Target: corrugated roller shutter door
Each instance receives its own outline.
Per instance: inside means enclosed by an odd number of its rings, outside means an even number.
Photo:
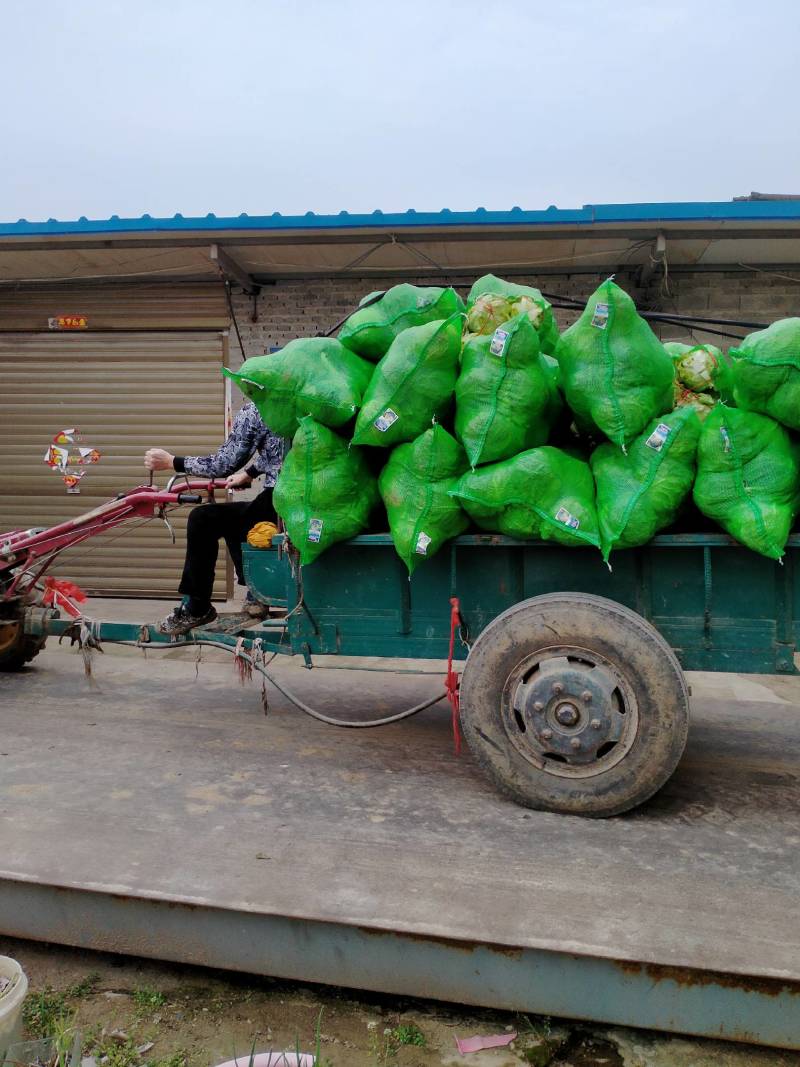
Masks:
[[[206,454],[216,449],[224,437],[223,335],[219,332],[121,333],[80,334],[0,334],[0,446],[4,470],[0,484],[0,530],[44,526],[71,518],[145,479],[142,454],[149,446],[161,446],[176,454]],[[165,525],[157,519],[137,527],[120,527],[64,553],[52,573],[71,578],[88,591],[110,595],[173,596],[177,588],[185,546],[185,526],[189,508],[179,508],[170,515],[178,542],[173,546]],[[60,476],[45,465],[42,459],[55,432],[75,426],[86,443],[104,454],[82,479],[80,495],[68,495]],[[216,597],[226,595],[226,573],[221,561],[217,569]],[[167,475],[157,476],[163,485]]]

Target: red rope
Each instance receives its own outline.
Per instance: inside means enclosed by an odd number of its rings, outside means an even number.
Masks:
[[[452,711],[452,723],[455,751],[458,756],[461,751],[461,739],[459,719],[460,706],[459,693],[459,675],[453,668],[453,664],[456,632],[461,624],[459,599],[453,596],[450,600],[451,607],[449,651],[447,673],[445,681],[445,686]]]

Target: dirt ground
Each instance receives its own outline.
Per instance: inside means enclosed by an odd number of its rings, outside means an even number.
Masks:
[[[72,949],[12,939],[1,939],[0,952],[19,960],[31,984],[25,1010],[27,1037],[49,1033],[59,1016],[68,1015],[82,1035],[83,1067],[211,1067],[238,1056],[247,1064],[251,1052],[284,1051],[316,1052],[318,1067],[424,1067],[462,1063],[466,1067],[602,1067],[800,1067],[800,1054],[616,1028],[372,994]],[[510,1047],[460,1056],[454,1038],[512,1032],[519,1035]]]

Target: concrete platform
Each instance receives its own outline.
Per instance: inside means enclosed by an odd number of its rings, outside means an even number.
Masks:
[[[93,683],[85,678],[80,658],[55,646],[19,675],[0,675],[0,930],[10,935],[387,991],[800,1047],[800,828],[800,680],[694,674],[693,726],[686,755],[671,782],[646,807],[614,820],[594,821],[527,811],[498,796],[466,755],[454,756],[446,704],[398,725],[371,731],[336,730],[305,718],[272,690],[270,716],[261,713],[258,682],[241,687],[230,664],[203,660],[195,678],[194,656],[183,652],[95,656]],[[299,695],[328,714],[372,715],[417,703],[440,686],[439,675],[367,674],[343,670],[307,671],[292,661],[277,668]]]

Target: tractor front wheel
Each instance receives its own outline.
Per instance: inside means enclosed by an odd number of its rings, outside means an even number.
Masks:
[[[24,619],[20,617],[0,619],[0,671],[19,671],[41,651],[45,644],[46,638],[26,635],[24,631]]]

